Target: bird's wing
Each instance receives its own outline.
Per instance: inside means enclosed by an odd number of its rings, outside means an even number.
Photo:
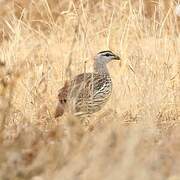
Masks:
[[[70,86],[69,92],[71,97],[76,98],[87,98],[91,97],[93,92],[94,86],[96,86],[95,80],[96,81],[100,78],[98,74],[90,73],[83,73],[78,75],[71,81]]]
[[[87,81],[87,79],[88,79],[93,76],[93,73],[84,73],[77,75],[71,82],[71,83],[76,84],[80,84]]]
[[[69,95],[71,97],[69,98],[83,97],[85,98],[91,96],[93,92],[92,92],[94,88],[94,90],[98,90],[102,85],[106,79],[104,80],[99,74],[91,73],[84,73],[77,75],[74,79],[69,82],[67,80],[64,85],[59,91],[58,97],[59,101],[61,104],[65,104],[67,101]]]
[[[76,76],[75,77],[74,79],[69,82],[70,81],[66,81],[63,87],[59,90],[58,97],[60,103],[62,104],[66,103],[68,96],[68,94],[73,90],[74,92],[77,88],[78,90],[80,86],[91,76],[92,76],[92,73],[84,73],[80,74]]]

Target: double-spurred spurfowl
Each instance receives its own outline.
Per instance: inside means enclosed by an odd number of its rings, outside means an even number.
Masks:
[[[107,63],[108,63],[113,60],[120,60],[120,57],[116,55],[112,52],[108,50],[106,51],[102,51],[97,54],[94,59],[94,71],[91,73],[83,73],[76,76],[72,80],[68,82],[66,81],[64,85],[60,90],[58,96],[58,102],[59,100],[55,113],[55,117],[58,117],[63,115],[65,111],[67,111],[76,116],[81,117],[87,116],[100,110],[103,106],[108,100],[111,94],[112,90],[112,81],[107,68]]]

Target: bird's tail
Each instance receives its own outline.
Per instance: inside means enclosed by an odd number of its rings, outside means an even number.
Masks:
[[[56,118],[63,115],[64,113],[64,105],[62,103],[58,102],[54,115],[55,119]]]

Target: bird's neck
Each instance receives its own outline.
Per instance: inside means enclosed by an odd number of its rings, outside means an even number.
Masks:
[[[109,72],[106,64],[104,63],[100,63],[96,62],[94,65],[94,72],[99,74],[102,75],[108,75],[109,77]]]

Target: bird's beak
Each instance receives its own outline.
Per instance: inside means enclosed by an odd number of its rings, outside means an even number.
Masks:
[[[118,56],[116,55],[115,54],[113,59],[116,60],[120,60],[122,59]]]

